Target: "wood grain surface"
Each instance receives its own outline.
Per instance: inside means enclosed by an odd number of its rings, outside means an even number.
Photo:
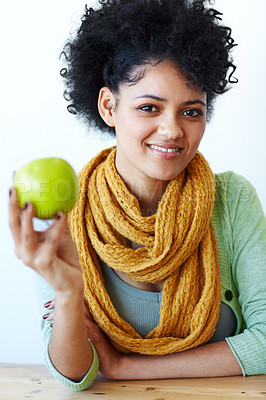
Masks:
[[[266,399],[266,375],[246,377],[208,378],[190,379],[176,379],[144,381],[110,381],[104,378],[99,374],[94,382],[88,390],[81,392],[75,392],[62,386],[51,376],[44,365],[0,364],[0,400],[19,400],[23,399],[44,400],[65,400],[69,399],[108,400],[197,400],[207,399],[212,400],[225,400]]]

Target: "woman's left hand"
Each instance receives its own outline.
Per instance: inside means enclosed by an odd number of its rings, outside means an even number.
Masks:
[[[91,341],[96,350],[99,360],[99,369],[103,376],[108,379],[119,380],[119,372],[124,354],[116,350],[115,348],[108,339],[105,333],[101,329],[95,322],[92,317],[86,304],[84,300],[84,306],[85,318],[87,330],[88,337]],[[56,302],[56,299],[54,299],[44,305],[48,310],[52,310],[55,306]],[[51,326],[53,326],[53,310],[43,316],[46,321],[52,321]]]

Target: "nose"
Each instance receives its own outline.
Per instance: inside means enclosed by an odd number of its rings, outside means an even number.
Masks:
[[[159,125],[157,129],[158,134],[166,137],[170,140],[171,139],[173,140],[184,136],[183,130],[181,124],[176,115],[170,115],[163,115],[161,119]]]

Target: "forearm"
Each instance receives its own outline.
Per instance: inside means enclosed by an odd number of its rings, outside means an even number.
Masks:
[[[123,356],[117,373],[115,379],[157,379],[199,377],[209,377],[226,376],[241,375],[242,371],[237,361],[229,347],[226,341],[222,341],[201,346],[197,348],[178,353],[160,356],[151,356],[135,354],[131,354]]]
[[[79,293],[72,296],[64,296],[57,293],[56,302],[53,319],[53,330],[49,345],[49,353],[52,363],[59,372],[70,380],[78,382],[82,380],[91,366],[93,357],[92,350],[88,340],[84,314],[84,306],[82,293]]]

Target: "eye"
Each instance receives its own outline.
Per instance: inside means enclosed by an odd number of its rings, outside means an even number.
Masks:
[[[159,111],[157,110],[159,109],[155,106],[151,104],[147,104],[143,105],[137,108],[140,110],[148,113]]]
[[[201,110],[197,109],[188,109],[183,112],[183,115],[195,118],[197,117],[201,117],[203,114],[203,112]]]

